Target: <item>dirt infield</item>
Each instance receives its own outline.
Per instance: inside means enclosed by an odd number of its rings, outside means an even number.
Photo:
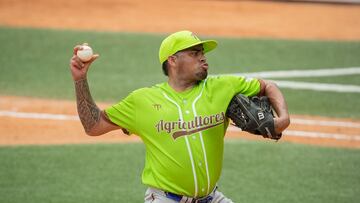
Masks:
[[[201,35],[210,35],[240,37],[288,38],[305,39],[352,40],[360,40],[360,6],[356,5],[293,3],[258,1],[221,1],[193,0],[175,1],[155,0],[151,1],[133,0],[107,0],[97,1],[79,0],[75,1],[61,0],[34,0],[22,1],[0,0],[0,26],[28,27],[64,29],[161,33],[167,33],[183,29],[189,29]],[[127,137],[119,131],[110,133],[100,137],[89,137],[84,134],[80,123],[76,118],[76,110],[75,101],[58,101],[6,96],[0,96],[0,145],[90,143],[109,142],[140,141],[136,136]],[[360,121],[345,119],[331,119],[327,118],[292,115],[293,122],[281,141],[299,142],[303,143],[360,148]],[[238,131],[234,128],[230,128],[227,134],[227,138],[262,139]],[[103,108],[109,104],[100,104]]]
[[[80,122],[77,117],[75,101],[48,100],[22,97],[18,97],[0,96],[0,130],[1,134],[0,139],[0,145],[53,144],[99,143],[130,142],[136,142],[141,140],[136,136],[126,136],[120,131],[112,132],[102,136],[96,137],[91,137],[86,135],[83,130]],[[360,121],[345,119],[332,119],[321,117],[316,117],[292,115],[292,123],[285,133],[281,142],[296,142],[321,145],[360,148]],[[240,132],[235,127],[230,127],[226,136],[229,139],[235,139],[239,138],[257,140],[264,140],[263,138]],[[102,104],[98,104],[102,109],[110,104]]]
[[[292,38],[305,39],[336,39],[349,40],[360,39],[360,5],[301,3],[292,3],[265,1],[185,0],[153,0],[149,1],[139,0],[79,0],[75,1],[61,0],[30,0],[24,1],[0,0],[0,25],[23,27],[74,29],[159,33],[166,33],[184,29],[188,29],[202,35],[214,35],[240,37]]]

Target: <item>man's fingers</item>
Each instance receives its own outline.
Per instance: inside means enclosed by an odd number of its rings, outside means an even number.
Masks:
[[[73,55],[77,55],[77,51],[81,48],[80,45],[78,45],[74,47],[73,50]]]
[[[85,65],[79,58],[79,56],[78,58],[75,54],[71,59],[71,64],[75,66],[79,69],[83,68]]]
[[[85,62],[81,61],[81,59],[77,56],[77,52],[84,48],[81,46],[88,45],[88,43],[84,43],[81,45],[76,45],[74,48],[73,54],[74,54],[72,58],[71,59],[71,63],[70,61],[71,66],[80,70],[87,72],[87,71],[94,60],[95,61],[99,56],[99,54],[94,54],[89,61]]]
[[[71,60],[71,64],[73,64],[80,69],[85,67],[87,68],[92,62],[96,60],[99,56],[98,54],[94,54],[90,60],[86,62],[82,62],[80,58],[75,55],[73,56]]]
[[[96,60],[99,56],[100,55],[97,54],[93,55],[91,59],[87,62],[86,62],[82,68],[84,68],[86,72],[87,72],[90,67],[90,66],[92,63],[92,62]]]
[[[70,64],[72,68],[73,67],[74,67],[78,69],[82,69],[81,68],[77,62],[73,60],[72,60]]]
[[[75,60],[72,60],[71,64],[75,67],[80,70],[81,69],[85,67],[85,63],[84,65],[81,61],[80,63],[78,59],[73,59]]]
[[[85,65],[86,64],[82,61],[81,60],[78,56],[75,56],[75,61],[80,65],[78,66],[84,67]]]
[[[73,54],[76,55],[77,55],[77,52],[78,50],[82,50],[83,49],[82,45],[76,45],[73,50]]]
[[[87,62],[85,63],[88,64],[89,64],[89,65],[99,57],[99,55],[98,54],[94,54],[91,59]]]
[[[94,54],[90,60],[90,62],[92,62],[98,58],[99,56],[99,54]]]

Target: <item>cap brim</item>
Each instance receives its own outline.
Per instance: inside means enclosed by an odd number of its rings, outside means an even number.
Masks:
[[[203,44],[204,52],[205,53],[209,52],[216,48],[218,43],[216,42],[218,41],[212,40],[206,40],[201,42],[204,42],[200,44]]]
[[[204,53],[210,52],[212,50],[216,48],[218,43],[216,42],[218,41],[212,40],[203,40],[205,41],[200,41],[196,43],[188,45],[189,46],[183,47],[178,51],[181,51],[189,48],[195,46],[202,44],[203,45]]]

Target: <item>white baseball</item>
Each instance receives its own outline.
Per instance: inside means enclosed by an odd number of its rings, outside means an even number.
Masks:
[[[77,55],[80,59],[81,61],[85,62],[89,61],[92,57],[93,56],[93,52],[92,48],[86,45],[81,45],[82,49],[80,49],[77,51]]]

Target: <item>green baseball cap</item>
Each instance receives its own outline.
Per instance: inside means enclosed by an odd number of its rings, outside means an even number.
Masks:
[[[163,64],[168,58],[170,56],[182,50],[201,44],[203,44],[204,53],[206,53],[212,50],[217,47],[217,41],[213,40],[206,40],[202,41],[194,34],[190,31],[180,31],[174,33],[170,35],[162,41],[159,51],[159,59],[161,64]]]

